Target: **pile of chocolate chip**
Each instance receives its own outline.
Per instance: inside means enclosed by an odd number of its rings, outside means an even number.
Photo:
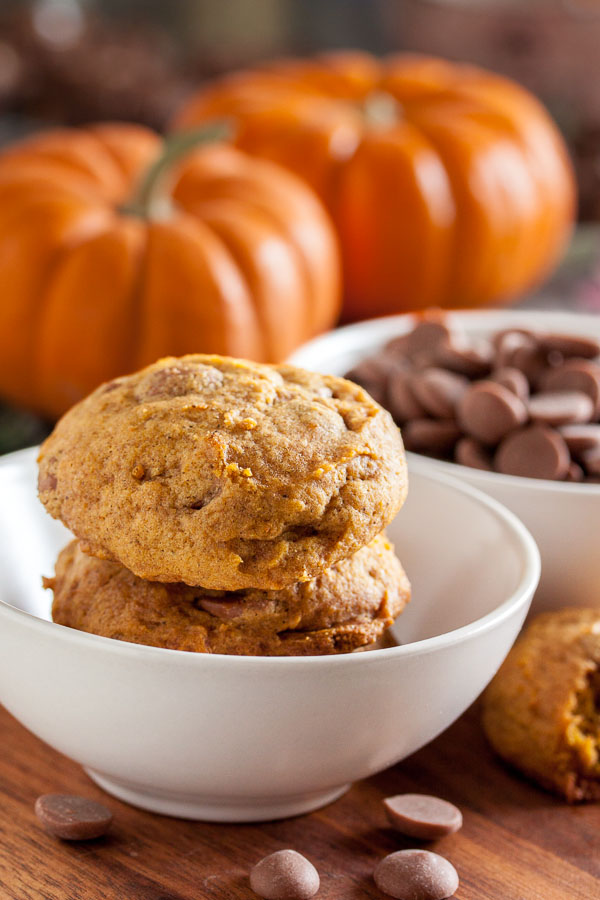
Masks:
[[[503,329],[487,339],[470,337],[450,327],[441,315],[425,315],[410,332],[393,339],[376,354],[363,360],[345,376],[363,386],[382,405],[389,410],[400,427],[407,449],[484,470],[534,478],[600,483],[600,341],[590,337],[558,333],[538,333],[521,328]]]

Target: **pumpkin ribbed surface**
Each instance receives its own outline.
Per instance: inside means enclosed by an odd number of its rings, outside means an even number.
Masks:
[[[345,276],[345,314],[349,319],[433,305],[470,307],[511,299],[542,279],[556,262],[570,233],[575,203],[574,180],[563,141],[546,111],[530,93],[507,79],[475,67],[403,54],[379,61],[365,53],[330,54],[310,60],[287,60],[222,78],[194,96],[174,121],[179,129],[220,116],[229,116],[236,127],[236,143],[249,152],[275,161],[297,173],[316,189],[331,213],[340,238]]]
[[[190,151],[178,163],[146,209],[131,211],[131,200],[151,165],[162,152],[163,140],[143,127],[110,123],[85,129],[63,129],[33,136],[0,153],[0,395],[54,418],[104,380],[129,372],[166,355],[205,351],[265,361],[283,360],[293,348],[333,323],[338,313],[339,279],[335,236],[321,204],[299,179],[270,162],[251,158],[225,143],[212,144]]]

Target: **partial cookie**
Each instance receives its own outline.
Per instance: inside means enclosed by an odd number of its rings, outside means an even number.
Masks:
[[[485,693],[483,701],[483,727],[490,742],[499,755],[546,788],[563,796],[570,802],[600,799],[600,609],[569,609],[539,615],[520,638]]]
[[[62,520],[92,555],[118,561],[142,578],[231,590],[253,587],[278,589],[314,576],[368,543],[389,523],[403,503],[407,490],[406,466],[401,437],[391,418],[363,389],[339,377],[317,375],[291,366],[269,366],[213,356],[197,355],[163,360],[135,374],[103,385],[64,416],[40,450],[39,496],[51,515]]]
[[[327,654],[351,651],[375,641],[400,613],[410,597],[410,585],[389,541],[382,535],[348,559],[338,563],[315,579],[278,591],[247,590],[234,592],[219,592],[176,584],[143,581],[119,564],[95,558],[83,553],[74,540],[58,556],[55,577],[44,581],[54,592],[53,621],[84,631],[131,642],[195,652],[270,656]]]

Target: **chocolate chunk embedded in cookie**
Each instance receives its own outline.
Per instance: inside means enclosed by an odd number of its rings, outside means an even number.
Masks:
[[[410,585],[389,541],[382,535],[348,559],[339,562],[316,578],[278,591],[245,590],[233,592],[220,592],[176,584],[143,581],[118,564],[85,555],[74,541],[59,554],[55,577],[44,582],[54,590],[53,621],[81,630],[135,643],[196,652],[270,656],[327,654],[350,651],[374,642],[400,613],[410,597]]]
[[[277,589],[311,578],[372,540],[396,514],[406,497],[407,481],[403,443],[391,418],[363,389],[341,378],[311,373],[291,366],[269,366],[215,356],[194,355],[163,360],[135,374],[101,386],[63,417],[41,448],[39,492],[46,509],[71,529],[89,554],[120,562],[141,578],[230,590],[254,587]]]

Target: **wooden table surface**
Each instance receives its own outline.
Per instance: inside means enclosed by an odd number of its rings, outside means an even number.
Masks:
[[[253,864],[268,853],[289,846],[307,855],[321,874],[320,900],[357,900],[383,897],[371,881],[375,861],[392,851],[412,845],[386,827],[380,800],[391,794],[410,791],[436,793],[460,805],[464,815],[464,829],[429,846],[451,859],[462,880],[456,897],[462,900],[593,900],[600,897],[600,806],[569,808],[508,771],[492,756],[479,730],[476,708],[471,710],[436,741],[402,763],[373,778],[356,784],[344,797],[316,813],[284,821],[250,825],[212,825],[182,821],[137,810],[106,795],[89,780],[80,767],[45,746],[0,708],[1,747],[0,770],[0,900],[226,900],[253,899],[246,875]],[[116,821],[106,838],[79,844],[58,841],[39,828],[32,809],[37,795],[49,792],[79,793],[99,799],[111,807]]]

